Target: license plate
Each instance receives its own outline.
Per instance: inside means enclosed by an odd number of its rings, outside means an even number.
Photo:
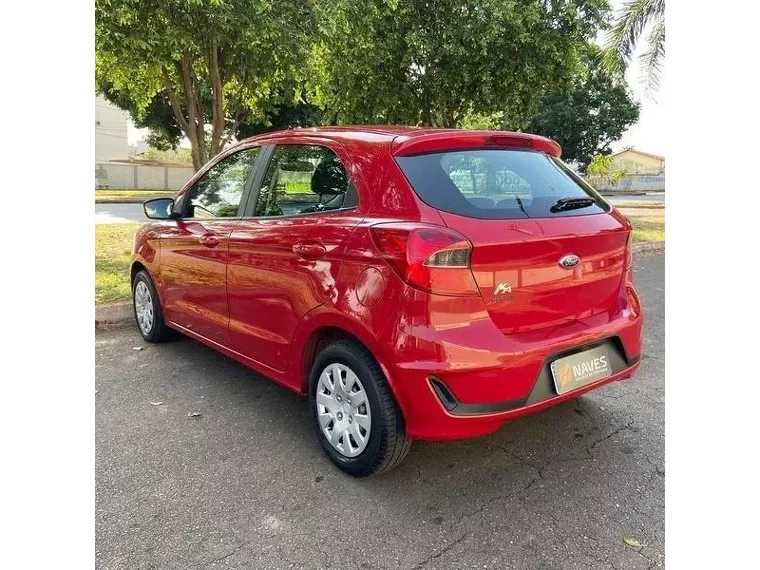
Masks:
[[[610,376],[612,372],[609,356],[605,346],[595,348],[557,359],[551,363],[551,371],[557,393],[562,394],[568,392]]]

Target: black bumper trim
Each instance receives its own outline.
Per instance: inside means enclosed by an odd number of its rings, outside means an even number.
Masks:
[[[442,380],[431,375],[428,379],[437,397],[449,413],[456,416],[464,416],[496,414],[531,405],[553,398],[557,396],[551,376],[550,364],[553,360],[605,344],[609,346],[611,355],[613,374],[618,374],[640,362],[640,356],[630,357],[626,354],[623,343],[618,336],[608,338],[551,355],[544,362],[540,372],[529,394],[526,398],[483,404],[468,404],[457,401],[454,396]]]
[[[525,403],[525,399],[519,399],[493,403],[479,404],[469,404],[458,402],[441,380],[435,377],[428,377],[434,391],[443,405],[450,414],[457,416],[466,416],[492,414],[508,411],[522,407]]]

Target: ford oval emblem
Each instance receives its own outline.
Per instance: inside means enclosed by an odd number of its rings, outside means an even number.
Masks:
[[[580,259],[577,255],[573,254],[569,254],[562,257],[559,261],[559,265],[564,268],[570,269],[576,266],[580,263]]]

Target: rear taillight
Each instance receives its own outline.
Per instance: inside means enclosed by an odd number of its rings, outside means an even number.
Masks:
[[[454,296],[478,294],[478,289],[470,268],[470,256],[472,247],[469,241],[456,231],[440,226],[412,223],[384,223],[369,227],[374,242],[382,256],[403,280],[410,285],[421,290],[437,294]]]
[[[632,231],[630,231],[627,238],[625,254],[625,266],[624,268],[626,276],[627,283],[633,285],[633,263],[632,240]]]

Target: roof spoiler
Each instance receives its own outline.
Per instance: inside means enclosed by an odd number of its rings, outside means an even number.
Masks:
[[[482,131],[447,130],[428,134],[411,136],[401,135],[395,138],[391,147],[391,153],[396,156],[405,156],[455,150],[506,148],[518,148],[536,150],[557,157],[561,157],[561,148],[559,144],[550,139],[536,135],[506,131]]]

